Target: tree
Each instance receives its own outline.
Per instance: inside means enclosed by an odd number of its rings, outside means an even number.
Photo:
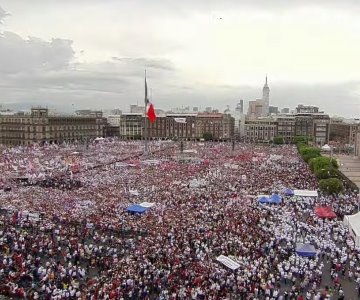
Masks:
[[[312,147],[302,146],[299,150],[301,157],[305,160],[303,161],[308,162],[313,158],[320,157],[320,149]]]
[[[300,143],[300,144],[304,144],[307,145],[309,141],[309,138],[306,136],[295,136],[293,140],[294,144],[296,144],[296,145]]]
[[[320,188],[324,193],[331,194],[337,194],[341,193],[344,189],[344,187],[342,181],[336,178],[330,178],[328,179],[324,179],[320,180],[319,184]]]
[[[337,176],[336,169],[331,166],[327,166],[327,167],[319,169],[316,169],[314,172],[315,176],[320,180],[321,179],[326,179],[330,178],[335,177]]]
[[[319,170],[327,168],[328,169],[336,169],[338,168],[338,164],[336,160],[331,158],[327,157],[320,156],[320,157],[313,158],[309,160],[309,164],[310,168],[313,172],[315,172]]]
[[[203,139],[206,141],[210,141],[213,140],[213,135],[211,133],[207,132],[206,131],[203,135]]]
[[[276,136],[276,138],[275,136],[273,140],[274,144],[278,145],[283,144],[284,144],[284,138],[281,136]]]

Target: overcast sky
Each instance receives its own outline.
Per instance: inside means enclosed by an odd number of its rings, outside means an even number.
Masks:
[[[271,105],[294,108],[298,103],[318,106],[329,114],[350,117],[360,117],[360,3],[355,0],[302,1],[274,0],[151,0],[32,0],[3,0],[0,5],[0,102],[6,107],[24,107],[33,104],[47,105],[60,111],[71,111],[73,103],[75,109],[86,108],[106,109],[113,108],[127,109],[130,103],[143,103],[144,92],[143,79],[145,67],[148,74],[148,85],[152,88],[153,102],[157,108],[168,108],[185,106],[211,106],[223,109],[227,104],[233,106],[241,98],[247,101],[261,97],[265,76],[269,75],[270,97]]]

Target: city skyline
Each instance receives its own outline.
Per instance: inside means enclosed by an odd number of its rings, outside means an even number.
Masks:
[[[318,106],[331,115],[340,115],[346,117],[356,117],[360,115],[359,69],[360,65],[357,55],[360,50],[360,39],[357,33],[360,26],[357,16],[360,6],[353,1],[321,1],[315,6],[309,1],[290,3],[280,0],[270,2],[258,1],[224,1],[220,4],[213,1],[199,1],[195,4],[188,1],[169,1],[165,6],[159,2],[107,1],[64,1],[60,2],[39,0],[33,3],[17,0],[4,0],[0,9],[0,83],[1,103],[5,106],[47,105],[54,108],[71,110],[85,108],[127,108],[130,104],[143,101],[143,70],[147,67],[149,85],[153,90],[154,106],[169,109],[175,106],[212,106],[220,109],[230,105],[235,106],[238,99],[244,99],[246,103],[260,97],[265,74],[268,73],[271,92],[271,105],[294,108],[299,103]]]

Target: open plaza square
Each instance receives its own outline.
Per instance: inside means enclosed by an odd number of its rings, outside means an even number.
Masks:
[[[143,143],[139,141],[122,141],[114,139],[101,139],[86,145],[51,145],[9,148],[1,148],[0,169],[0,294],[10,299],[87,299],[157,299],[162,300],[199,299],[358,299],[360,294],[360,250],[359,231],[351,229],[352,215],[358,212],[358,195],[348,188],[338,196],[321,194],[318,182],[293,145],[263,145],[236,143],[234,150],[231,143],[185,142],[182,152],[180,142],[156,141],[149,143],[149,155],[143,156]]]

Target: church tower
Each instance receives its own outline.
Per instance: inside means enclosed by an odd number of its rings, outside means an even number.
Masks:
[[[263,107],[263,116],[268,116],[269,114],[269,98],[270,90],[268,84],[268,79],[266,74],[266,79],[265,84],[263,88],[263,94],[262,98],[264,106]]]

